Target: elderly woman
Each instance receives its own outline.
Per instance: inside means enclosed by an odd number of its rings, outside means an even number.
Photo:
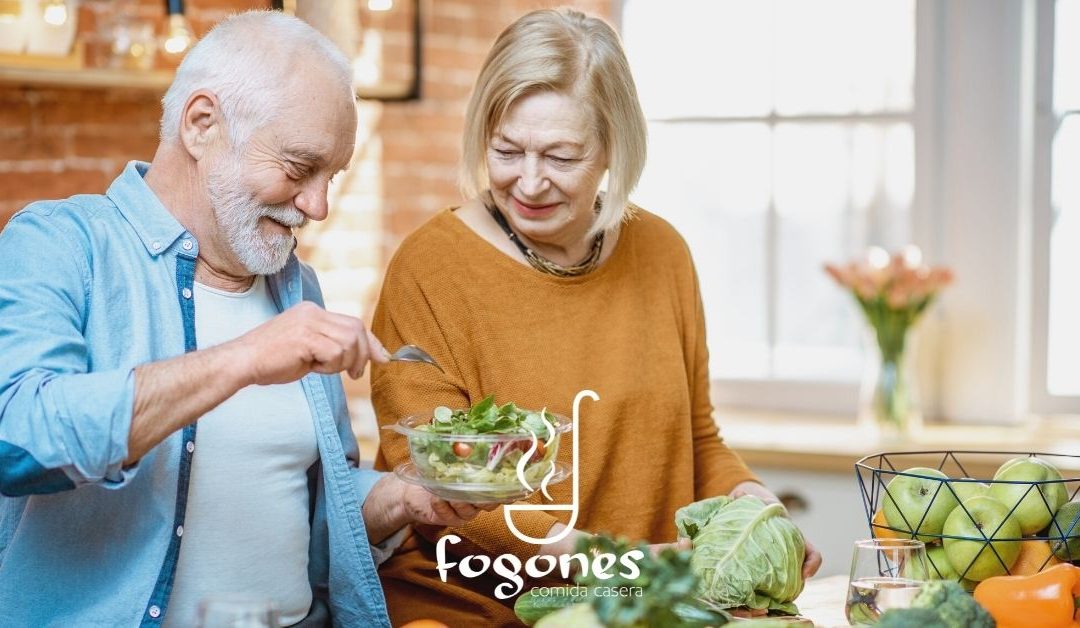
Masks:
[[[605,22],[572,10],[542,10],[525,15],[500,34],[481,71],[465,117],[463,187],[471,198],[459,207],[444,210],[406,239],[390,263],[372,329],[389,347],[411,342],[426,348],[447,371],[395,364],[376,366],[372,380],[373,401],[381,424],[437,407],[466,408],[488,395],[529,408],[546,408],[568,415],[576,392],[586,388],[597,391],[601,400],[584,405],[580,423],[579,516],[574,533],[551,545],[532,545],[509,533],[500,508],[452,531],[464,540],[450,548],[457,555],[510,553],[523,561],[537,554],[572,553],[577,536],[599,531],[654,542],[675,541],[674,511],[694,501],[721,494],[750,493],[776,500],[720,438],[712,414],[703,311],[693,263],[685,242],[666,221],[627,202],[645,163],[646,127],[627,62],[615,32]],[[452,570],[444,583],[436,569],[436,540],[446,530],[420,529],[380,571],[393,623],[434,616],[455,627],[517,625],[509,600],[501,602],[492,594],[501,577],[490,574],[467,579]],[[569,512],[529,511],[514,514],[519,531],[536,539],[553,536],[563,529]],[[387,470],[409,458],[404,437],[387,435],[376,464]],[[555,503],[571,502],[571,481],[551,487]],[[810,576],[821,558],[811,549],[803,571]],[[566,446],[559,457],[569,462],[571,451]],[[606,194],[598,191],[607,174]]]

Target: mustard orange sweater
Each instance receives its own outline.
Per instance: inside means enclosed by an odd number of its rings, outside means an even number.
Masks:
[[[686,244],[667,222],[640,209],[623,227],[615,249],[602,266],[587,275],[561,279],[516,262],[478,236],[447,209],[406,239],[389,264],[372,330],[390,350],[409,342],[428,350],[446,370],[445,375],[426,365],[399,363],[374,366],[371,396],[380,425],[392,424],[405,414],[428,413],[435,407],[466,408],[491,394],[499,405],[512,401],[520,407],[550,410],[570,417],[575,394],[584,388],[598,392],[599,402],[583,400],[580,425],[579,529],[656,542],[675,541],[674,510],[699,499],[725,493],[742,481],[755,478],[734,452],[723,444],[712,416],[703,311],[694,268]],[[453,627],[516,625],[511,601],[499,602],[492,593],[499,577],[468,579],[453,575],[443,584],[435,569],[433,539],[449,531],[424,529],[415,534],[380,570],[394,626],[424,616],[439,619]],[[466,541],[450,547],[457,553],[515,554],[524,561],[539,549],[508,532],[501,507],[451,531]],[[555,522],[568,520],[568,512],[518,512],[513,517],[523,534],[543,538]],[[409,459],[405,437],[384,430],[375,467],[388,470]],[[571,503],[572,478],[549,488],[555,503]],[[568,434],[558,455],[561,461],[571,462]]]

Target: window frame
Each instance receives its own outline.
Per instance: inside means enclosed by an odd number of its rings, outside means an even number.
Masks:
[[[1049,395],[1046,386],[1048,279],[1052,138],[1059,122],[1052,109],[1053,40],[1055,0],[1028,0],[1016,3],[946,3],[935,0],[916,0],[915,88],[914,93],[915,186],[909,232],[929,261],[952,266],[957,278],[917,328],[917,363],[921,407],[925,417],[961,424],[1017,424],[1037,415],[1080,414],[1080,397]],[[837,388],[836,383],[713,380],[714,401],[719,408],[856,416],[857,385]],[[617,17],[622,15],[622,2],[615,2]]]
[[[779,124],[837,124],[865,122],[871,124],[907,123],[911,125],[914,144],[914,189],[908,218],[911,241],[922,243],[929,259],[938,259],[933,228],[929,219],[933,212],[927,209],[935,193],[935,155],[927,138],[933,136],[937,115],[920,103],[935,103],[937,31],[938,11],[933,0],[916,0],[912,109],[869,113],[781,115],[774,110],[763,116],[672,116],[647,119],[650,125],[657,123],[672,124],[699,122],[722,124],[759,123],[774,131]],[[718,408],[774,411],[823,415],[843,415],[856,419],[861,382],[824,379],[728,378],[711,375],[712,400]],[[770,348],[774,349],[778,325],[777,226],[775,202],[770,200],[766,215],[767,243],[767,312],[766,335]],[[920,382],[924,408],[934,405],[932,381]],[[919,350],[918,362],[932,364],[938,359],[936,349]],[[621,28],[625,2],[618,0],[612,3],[615,21]],[[723,350],[710,344],[710,351]]]
[[[1030,336],[1031,343],[1028,396],[1031,411],[1040,415],[1080,414],[1080,395],[1053,395],[1048,390],[1048,374],[1050,271],[1050,241],[1053,222],[1052,185],[1053,163],[1052,154],[1055,137],[1066,117],[1080,115],[1080,110],[1069,110],[1059,115],[1054,109],[1053,90],[1056,1],[1052,0],[1039,0],[1031,6],[1027,33],[1032,57],[1028,89],[1024,102],[1028,109],[1031,139],[1029,180],[1032,232],[1030,253],[1032,306]]]

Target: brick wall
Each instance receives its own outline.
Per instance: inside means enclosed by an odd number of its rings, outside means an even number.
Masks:
[[[330,309],[367,317],[375,300],[382,267],[401,239],[438,210],[459,200],[456,179],[465,104],[481,63],[498,33],[518,16],[530,9],[570,4],[597,15],[609,15],[613,0],[424,0],[422,99],[399,103],[362,102],[354,165],[333,185],[329,220],[311,225],[301,236],[302,256],[318,269]],[[27,88],[0,84],[0,228],[16,210],[32,200],[64,197],[76,193],[101,193],[129,159],[150,160],[156,145],[160,93],[127,90]],[[79,32],[90,32],[113,11],[122,10],[150,18],[161,18],[164,12],[161,0],[84,0],[79,9]],[[187,0],[188,15],[198,35],[230,12],[269,6],[256,0]],[[402,33],[380,33],[385,41],[401,43]],[[364,394],[364,384],[352,384],[352,393]]]
[[[156,147],[161,93],[135,90],[76,89],[42,89],[0,84],[0,228],[13,213],[32,200],[61,198],[78,193],[101,193],[129,159],[150,160]],[[160,0],[84,0],[79,4],[78,31],[83,37],[94,32],[115,11],[161,22],[164,18],[164,2]],[[198,35],[229,13],[252,8],[267,8],[270,2],[257,0],[187,0],[188,15]]]

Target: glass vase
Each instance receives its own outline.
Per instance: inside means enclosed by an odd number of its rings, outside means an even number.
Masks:
[[[885,438],[897,438],[909,435],[912,430],[922,422],[918,393],[918,384],[915,367],[913,340],[914,334],[908,329],[886,336],[871,328],[868,334],[866,365],[860,390],[860,403],[859,420],[862,425],[874,428]]]

